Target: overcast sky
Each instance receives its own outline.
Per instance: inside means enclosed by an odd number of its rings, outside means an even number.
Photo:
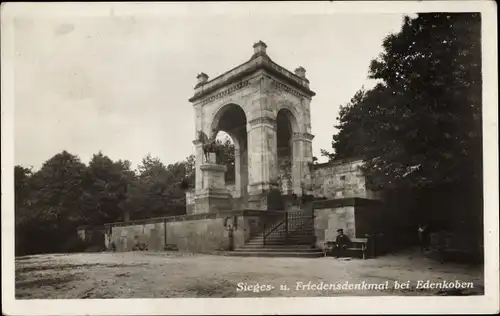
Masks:
[[[253,52],[252,45],[260,39],[267,43],[269,56],[280,65],[292,71],[299,66],[305,67],[313,90],[317,93],[311,104],[314,155],[320,157],[320,148],[330,149],[339,106],[348,102],[355,92],[363,86],[368,87],[374,85],[367,77],[369,62],[382,51],[382,40],[387,34],[399,31],[403,14],[354,14],[288,15],[284,12],[279,15],[196,15],[119,16],[112,14],[101,17],[73,17],[62,14],[58,17],[18,18],[15,25],[15,163],[39,168],[44,161],[63,150],[77,154],[86,164],[95,152],[101,151],[113,159],[129,159],[135,167],[147,152],[158,157],[167,164],[181,160],[193,153],[194,110],[187,99],[192,96],[197,74],[203,71],[212,78],[248,60]]]

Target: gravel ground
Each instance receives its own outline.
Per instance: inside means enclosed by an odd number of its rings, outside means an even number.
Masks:
[[[239,297],[316,296],[390,295],[484,295],[483,267],[460,264],[440,263],[425,257],[417,252],[407,252],[365,260],[341,260],[333,258],[270,258],[236,257],[168,252],[128,252],[124,253],[90,253],[41,255],[20,257],[16,258],[16,299],[146,298]],[[433,282],[472,282],[472,288],[447,290],[435,288],[417,288],[418,281],[428,281]],[[396,289],[397,283],[409,284],[409,288]],[[365,288],[345,288],[349,286],[362,286],[365,281]],[[313,287],[322,284],[332,287],[322,288]],[[380,288],[369,288],[375,285]]]

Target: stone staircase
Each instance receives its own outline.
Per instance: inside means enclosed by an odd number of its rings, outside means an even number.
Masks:
[[[304,257],[315,258],[323,256],[323,251],[314,247],[314,226],[311,212],[303,211],[288,212],[287,217],[277,221],[277,222],[263,232],[250,238],[244,245],[226,254],[232,256],[247,256],[270,257]]]

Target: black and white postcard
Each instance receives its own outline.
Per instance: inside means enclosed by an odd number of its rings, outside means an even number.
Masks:
[[[494,1],[328,1],[312,2],[4,3],[1,8],[2,136],[2,307],[6,315],[327,314],[387,314],[492,313],[499,312],[497,16]]]

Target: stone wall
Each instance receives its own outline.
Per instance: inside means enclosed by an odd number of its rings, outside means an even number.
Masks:
[[[147,244],[150,251],[163,251],[166,245],[174,245],[179,251],[196,252],[208,252],[229,250],[230,241],[228,225],[235,225],[236,229],[233,232],[233,239],[234,247],[242,246],[250,237],[262,231],[266,225],[270,225],[274,219],[275,212],[269,211],[256,211],[243,210],[235,211],[156,218],[144,220],[109,224],[105,238],[108,250],[113,242],[116,247],[116,251],[131,251],[138,244]]]
[[[360,198],[345,198],[339,199],[316,201],[313,204],[315,215],[314,226],[316,237],[316,247],[323,248],[325,241],[334,241],[337,234],[337,229],[342,228],[345,234],[352,238],[364,238],[367,234],[372,235],[378,233],[384,232],[385,228],[384,223],[386,219],[383,206],[380,201]]]
[[[367,189],[365,178],[360,169],[359,169],[362,164],[362,160],[345,160],[341,161],[337,161],[321,164],[312,165],[313,173],[313,192],[316,198],[321,198],[332,199],[356,197],[371,199],[382,199],[381,194]]]
[[[345,234],[352,238],[356,236],[356,231],[354,219],[355,218],[354,207],[350,206],[351,207],[342,207],[318,209],[315,210],[314,226],[316,237],[316,246],[319,248],[323,248],[324,243],[327,241],[334,241],[337,235],[336,229],[343,228]]]
[[[190,190],[188,190],[185,192],[186,198],[186,214],[190,215],[195,213],[195,190],[194,188]]]

